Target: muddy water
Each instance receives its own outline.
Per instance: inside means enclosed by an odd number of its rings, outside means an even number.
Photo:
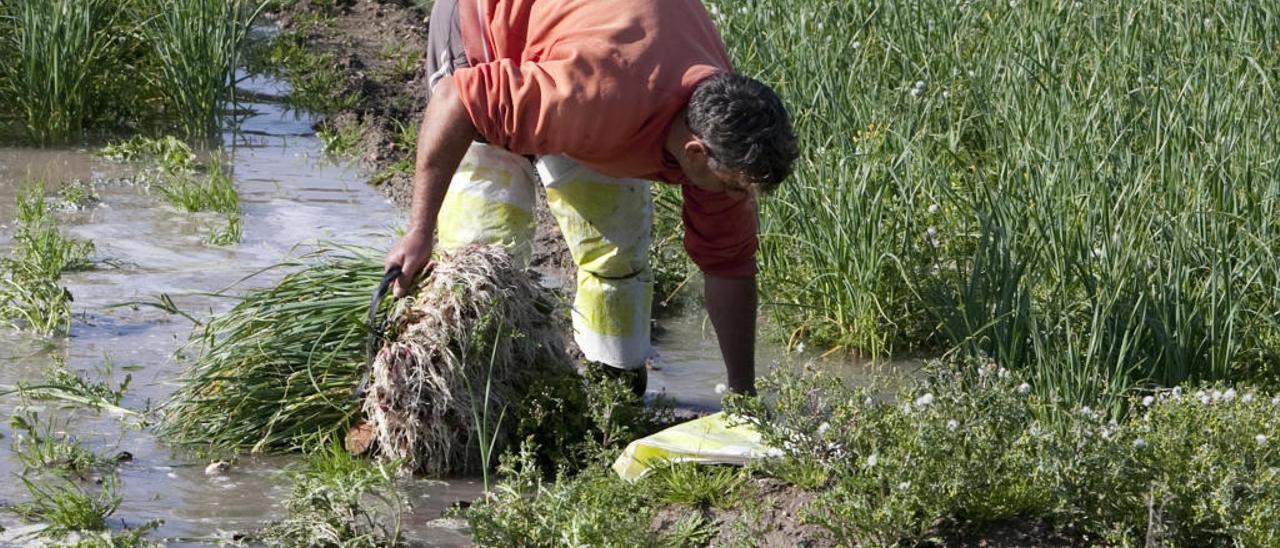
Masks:
[[[13,233],[15,195],[20,186],[34,180],[47,180],[51,189],[70,179],[93,180],[102,204],[85,211],[61,215],[65,232],[95,242],[102,269],[66,276],[76,315],[70,338],[43,340],[0,328],[0,385],[41,379],[49,364],[64,360],[68,368],[96,379],[110,363],[116,380],[129,373],[134,380],[121,405],[134,410],[165,401],[184,362],[174,354],[192,331],[190,322],[149,307],[110,307],[128,301],[151,301],[166,293],[185,311],[199,318],[229,308],[230,302],[200,294],[219,290],[289,255],[300,253],[296,244],[326,240],[385,247],[392,241],[390,228],[403,223],[403,213],[395,209],[354,170],[325,161],[309,119],[268,104],[254,104],[255,114],[244,121],[240,132],[224,136],[224,150],[242,199],[243,241],[235,246],[213,247],[202,243],[206,233],[221,226],[218,216],[183,213],[165,205],[160,198],[121,180],[130,176],[130,167],[99,159],[86,150],[0,149],[0,246],[6,246]],[[42,417],[54,417],[87,446],[107,455],[126,450],[135,458],[120,467],[120,491],[125,499],[112,524],[138,524],[157,517],[166,522],[154,535],[175,544],[212,542],[223,532],[251,530],[284,513],[280,503],[289,489],[281,472],[292,457],[242,457],[226,476],[205,476],[206,459],[172,451],[144,429],[130,428],[118,417],[46,405],[35,407]],[[465,543],[465,537],[455,530],[428,526],[452,502],[475,498],[481,489],[477,482],[463,479],[447,483],[420,481],[405,486],[414,508],[405,521],[411,537],[420,542],[442,545]],[[0,449],[0,503],[24,500],[27,494],[14,475],[22,468],[7,449]],[[18,401],[9,396],[0,400],[0,417],[12,416]],[[22,524],[7,513],[0,514],[0,526],[12,529]],[[6,419],[0,429],[5,447],[14,438]],[[266,275],[248,283],[265,286],[276,278]],[[16,542],[0,532],[0,545]]]
[[[354,170],[326,161],[311,127],[313,121],[270,104],[255,104],[237,132],[225,134],[223,149],[242,199],[243,242],[223,248],[203,244],[206,233],[221,226],[218,216],[178,212],[138,185],[128,184],[132,167],[96,158],[89,150],[49,150],[0,148],[0,249],[12,236],[16,190],[34,180],[48,181],[51,189],[72,178],[92,181],[103,202],[94,208],[61,215],[64,231],[96,243],[101,269],[68,275],[64,281],[74,296],[75,319],[70,338],[44,340],[0,327],[0,386],[42,379],[48,366],[59,361],[91,378],[133,376],[122,405],[138,411],[163,402],[174,389],[177,376],[186,363],[179,351],[193,329],[190,322],[151,307],[114,305],[152,301],[165,293],[185,312],[200,318],[228,309],[231,302],[203,294],[234,285],[248,274],[302,251],[297,244],[325,240],[388,247],[392,228],[403,223],[405,213],[394,208]],[[124,418],[37,402],[40,416],[54,418],[85,445],[101,453],[129,452],[134,458],[119,467],[122,504],[111,524],[133,526],[158,517],[165,522],[152,536],[176,545],[217,543],[220,536],[251,530],[284,513],[281,503],[289,488],[281,471],[295,459],[287,456],[242,456],[226,475],[206,476],[207,457],[176,451]],[[720,405],[715,386],[725,379],[714,337],[699,310],[692,310],[683,317],[669,319],[657,345],[661,355],[650,378],[650,393],[664,393],[682,406],[711,411]],[[455,501],[475,499],[482,490],[477,480],[458,479],[445,483],[417,479],[403,486],[413,506],[404,521],[408,536],[418,544],[465,545],[465,534],[434,522]],[[22,469],[11,452],[0,449],[0,504],[25,500],[26,492],[14,476]],[[12,531],[24,525],[8,513],[0,513],[0,546],[17,542]],[[761,370],[797,358],[764,347],[759,360]],[[0,419],[14,414],[18,402],[13,397],[0,398]],[[268,82],[257,82],[258,94],[287,93]],[[0,422],[1,447],[14,437],[6,419]],[[279,275],[259,276],[240,285],[268,285]],[[865,372],[865,367],[836,365],[855,377]]]

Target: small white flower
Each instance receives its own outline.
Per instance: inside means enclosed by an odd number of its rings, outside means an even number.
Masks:
[[[1182,393],[1183,392],[1182,387],[1179,386],[1174,388],[1172,391],[1173,396],[1176,397],[1180,397]]]
[[[862,45],[860,41],[854,41],[851,45],[852,49],[860,49],[861,45]]]
[[[1261,445],[1265,445],[1267,443],[1268,439],[1265,435],[1261,434],[1259,434],[1255,436],[1255,438],[1256,442]]]
[[[969,78],[972,78],[976,76],[976,72],[971,69],[966,71],[966,73]]]
[[[946,423],[946,427],[948,431],[955,431],[959,425],[958,421],[951,419]]]
[[[1241,397],[1241,401],[1246,404],[1254,402],[1255,396],[1253,393],[1247,393]]]
[[[723,394],[727,391],[727,387],[725,383],[716,384],[714,389],[716,394]]]
[[[1212,23],[1212,19],[1206,16],[1203,20],[1203,24],[1206,26],[1210,26]]]
[[[1150,407],[1154,402],[1154,397],[1149,395],[1142,398],[1142,405],[1145,407]]]
[[[817,431],[820,435],[826,433],[830,428],[830,424],[827,422],[823,422],[818,426]]]
[[[934,402],[934,396],[930,393],[926,393],[918,397],[914,402],[916,406],[923,407],[930,405]]]
[[[1222,391],[1214,389],[1211,394],[1211,399],[1214,401],[1222,401],[1224,394]]]
[[[936,214],[940,210],[940,206],[936,203],[934,203],[929,205],[927,209],[928,213],[932,214]]]
[[[936,238],[937,232],[936,228],[932,227],[928,227],[926,231],[926,235],[930,238]]]
[[[878,461],[878,458],[876,454],[871,454],[866,460],[866,467],[875,467]]]
[[[1024,382],[1017,387],[1017,393],[1024,395],[1028,394],[1031,390],[1031,385]]]
[[[1279,395],[1272,397],[1271,403],[1274,405],[1280,405],[1280,395]]]
[[[1000,367],[997,372],[997,377],[1001,379],[1005,379],[1009,377],[1010,373],[1006,368]]]
[[[911,403],[908,402],[904,402],[901,407],[902,412],[906,414],[910,414],[912,412],[912,408]]]
[[[1093,417],[1093,411],[1089,406],[1085,406],[1080,408],[1079,413],[1084,416],[1089,417]]]
[[[1145,440],[1141,438],[1136,438],[1133,442],[1133,446],[1137,449],[1141,449],[1146,448],[1147,444]]]
[[[875,402],[873,398],[869,396],[865,398],[863,402],[864,406],[870,407],[874,405]]]
[[[942,97],[945,99],[949,99],[950,95],[951,95],[949,90],[944,90],[942,93]]]
[[[910,488],[911,487],[911,483],[906,481],[899,483],[897,487],[900,490],[906,490]]]
[[[1223,393],[1222,399],[1225,401],[1232,401],[1237,395],[1236,389],[1229,389]]]
[[[915,82],[914,87],[916,89],[924,89],[926,85],[924,81],[920,80]]]
[[[917,97],[923,92],[922,88],[912,88],[910,91],[910,95],[913,97]]]
[[[1096,247],[1092,250],[1091,254],[1093,258],[1102,258],[1105,256],[1105,252],[1104,248],[1100,247]]]
[[[799,354],[805,353],[804,352],[806,347],[804,342],[802,341],[798,343],[797,343],[795,347],[795,352]]]

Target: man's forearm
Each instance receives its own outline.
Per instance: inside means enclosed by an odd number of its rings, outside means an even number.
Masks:
[[[429,236],[434,232],[436,221],[450,182],[468,148],[475,138],[476,130],[458,95],[451,76],[447,76],[437,83],[419,130],[415,166],[413,197],[411,208],[409,230]]]
[[[755,351],[757,304],[757,288],[755,276],[739,278],[727,278],[707,276],[705,282],[705,297],[707,310],[715,330],[726,367],[729,388],[738,393],[755,394]]]

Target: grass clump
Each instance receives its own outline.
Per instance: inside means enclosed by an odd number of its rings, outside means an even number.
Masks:
[[[109,468],[115,464],[115,460],[102,457],[82,445],[80,441],[63,432],[58,432],[58,428],[51,420],[41,421],[38,415],[32,412],[13,415],[10,420],[10,429],[19,435],[11,442],[12,451],[27,470],[55,470],[64,471],[82,479],[89,473],[98,470]]]
[[[275,286],[246,292],[232,310],[209,321],[188,343],[198,351],[196,360],[183,374],[182,385],[162,410],[159,432],[177,443],[245,447],[256,451],[301,449],[305,440],[314,435],[329,436],[345,432],[358,417],[359,406],[351,400],[363,359],[367,329],[363,318],[368,306],[369,292],[380,282],[383,256],[372,249],[328,246],[295,260],[285,261],[271,270],[292,270]]]
[[[338,444],[328,444],[310,451],[301,465],[289,473],[293,486],[285,505],[289,514],[285,519],[270,524],[260,533],[260,540],[270,545],[281,546],[324,546],[369,547],[396,546],[404,544],[399,532],[400,516],[407,504],[394,488],[394,472],[396,467],[393,463],[365,461],[351,455]]]
[[[45,143],[65,138],[90,123],[96,115],[95,96],[106,83],[110,71],[116,69],[116,36],[114,32],[124,12],[123,3],[112,0],[17,0],[0,4],[0,34],[5,45],[0,56],[0,99],[5,105],[0,110],[10,110],[20,117],[30,139],[38,143]]]
[[[17,216],[18,226],[8,257],[0,258],[0,317],[16,327],[29,329],[42,334],[54,334],[69,329],[71,317],[70,303],[72,299],[69,291],[59,283],[63,272],[90,269],[89,255],[94,251],[93,243],[64,236],[58,228],[57,221],[46,197],[43,184],[35,184],[20,191],[17,200]]]
[[[190,137],[214,137],[226,105],[234,100],[234,75],[248,29],[261,9],[253,0],[181,0],[173,3],[154,0],[18,0],[0,4],[0,33],[7,47],[0,48],[0,114],[17,117],[30,141],[43,144],[68,141],[84,130],[135,129],[140,126],[174,128]]]
[[[143,35],[154,45],[160,96],[174,111],[178,125],[191,135],[209,135],[222,127],[220,118],[224,104],[234,102],[235,70],[241,66],[241,52],[251,25],[263,8],[257,0],[142,0],[148,12],[154,14],[142,22]]]

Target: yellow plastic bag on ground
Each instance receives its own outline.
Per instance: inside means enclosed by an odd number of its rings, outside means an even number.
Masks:
[[[780,452],[764,445],[758,432],[752,426],[734,421],[721,412],[679,424],[650,436],[631,443],[613,464],[613,470],[623,479],[634,481],[646,474],[653,464],[660,462],[692,462],[708,464],[731,464],[740,465],[769,456],[777,456]]]

